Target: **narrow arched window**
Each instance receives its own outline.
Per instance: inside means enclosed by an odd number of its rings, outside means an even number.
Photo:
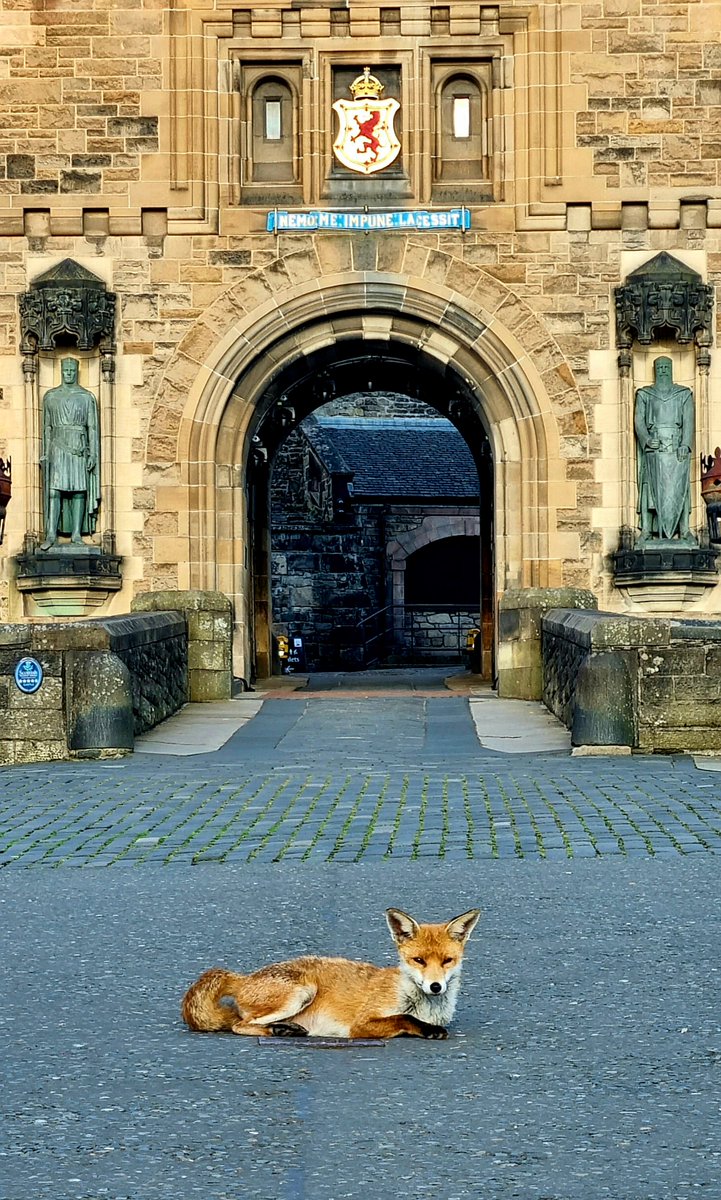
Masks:
[[[294,182],[297,177],[298,164],[297,143],[297,124],[293,92],[289,84],[281,78],[274,77],[264,79],[257,83],[252,92],[250,121],[251,129],[251,139],[249,169],[250,182],[259,183]]]
[[[471,183],[490,179],[490,161],[491,157],[489,100],[487,89],[471,74],[457,74],[443,80],[436,93],[436,131],[435,178],[437,182]]]

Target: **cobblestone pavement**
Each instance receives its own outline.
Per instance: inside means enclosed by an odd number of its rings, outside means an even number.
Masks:
[[[565,754],[504,755],[480,748],[464,697],[445,695],[357,698],[287,698],[271,701],[218,752],[181,759],[138,755],[120,762],[59,764],[7,769],[0,775],[0,865],[6,867],[251,862],[356,862],[381,859],[577,858],[613,855],[658,857],[718,851],[721,847],[721,804],[713,778],[684,756],[574,759]]]
[[[397,1200],[398,1196],[452,1200],[714,1200],[721,1198],[721,993],[721,913],[718,860],[721,815],[714,778],[687,758],[575,759],[564,753],[502,755],[480,748],[466,698],[418,686],[362,701],[336,688],[324,699],[309,693],[271,701],[219,751],[186,759],[141,754],[119,762],[40,765],[1,772],[0,971],[0,1200]],[[447,1042],[397,1041],[378,1046],[325,1049],[310,1042],[192,1035],[179,1022],[179,998],[198,972],[218,962],[242,970],[297,953],[332,953],[390,963],[394,957],[381,912],[391,904],[434,920],[480,905],[485,914],[470,944],[457,1021]]]

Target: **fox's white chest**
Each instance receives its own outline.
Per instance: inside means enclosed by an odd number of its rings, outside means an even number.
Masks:
[[[404,1004],[403,1011],[429,1024],[439,1026],[446,1026],[452,1019],[456,1008],[460,983],[460,976],[455,976],[449,982],[446,992],[440,995],[428,995],[413,981],[405,978],[402,983],[402,1000]]]

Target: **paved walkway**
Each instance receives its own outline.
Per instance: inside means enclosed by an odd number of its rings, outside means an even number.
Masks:
[[[313,678],[305,690],[244,696],[198,722],[191,709],[128,760],[7,768],[0,772],[1,1075],[0,1200],[398,1200],[687,1200],[720,1198],[721,912],[718,861],[721,814],[713,775],[697,769],[691,758],[577,759],[537,705],[505,711],[487,692],[427,675],[364,680],[361,695],[342,677]],[[448,1042],[397,1042],[327,1051],[309,1041],[269,1041],[189,1034],[179,1020],[179,998],[197,973],[216,962],[243,969],[305,951],[393,961],[382,911],[391,904],[434,920],[480,905],[485,914],[470,943],[458,1016]]]

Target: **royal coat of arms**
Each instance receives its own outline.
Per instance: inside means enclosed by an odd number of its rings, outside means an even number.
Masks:
[[[381,100],[383,86],[377,78],[371,75],[367,66],[362,74],[349,87],[354,100],[338,100],[332,106],[339,118],[340,128],[332,149],[336,157],[347,169],[366,175],[385,169],[395,160],[401,148],[393,126],[394,117],[400,106],[396,99]]]

